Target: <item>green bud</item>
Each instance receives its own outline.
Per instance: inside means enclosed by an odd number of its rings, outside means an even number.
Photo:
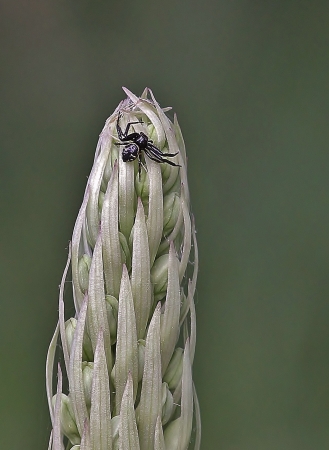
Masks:
[[[173,167],[165,164],[164,163],[161,167],[162,175],[164,183],[163,188],[163,194],[166,195],[171,192],[173,192],[180,193],[181,189],[180,188],[181,178],[180,180],[179,174]]]
[[[87,334],[87,330],[85,330],[83,338],[83,349],[82,359],[85,361],[92,361],[94,356],[91,340],[88,333]]]
[[[130,271],[131,269],[131,253],[125,236],[120,232],[119,233],[119,238],[121,247],[121,251],[122,259],[123,263],[127,266],[127,270]]]
[[[77,320],[74,318],[69,318],[65,323],[65,331],[66,337],[69,353],[71,353],[71,349],[73,340],[74,334],[76,328]]]
[[[72,444],[79,444],[81,440],[76,424],[73,411],[72,405],[69,397],[62,393],[61,396],[60,419],[62,433],[69,439]],[[56,402],[57,394],[55,394],[52,399],[53,408]]]
[[[141,198],[144,208],[145,209],[147,215],[148,204],[149,194],[149,179],[146,171],[142,171],[140,177],[137,173],[136,177],[135,186],[137,196]]]
[[[83,383],[85,399],[88,410],[89,409],[91,405],[91,395],[92,383],[93,375],[94,363],[92,362],[87,362],[83,361],[82,364]]]
[[[166,449],[175,450],[179,450],[184,447],[181,447],[182,435],[182,423],[181,418],[179,418],[169,423],[164,433],[165,445]]]
[[[107,315],[109,326],[110,331],[111,345],[115,344],[116,340],[117,327],[118,313],[118,301],[115,297],[110,295],[106,295],[105,297],[106,305]]]
[[[177,387],[180,382],[183,370],[183,354],[184,352],[182,348],[178,347],[175,350],[172,357],[167,369],[164,375],[163,380],[169,385],[169,389],[173,390]]]
[[[168,266],[169,256],[170,255],[166,254],[161,256],[155,261],[153,266],[151,270],[151,281],[154,287],[154,297],[155,301],[161,300],[165,296],[167,287],[168,277]]]
[[[79,273],[79,284],[81,289],[84,293],[88,290],[89,278],[89,273],[91,262],[91,257],[86,254],[84,254],[79,261],[78,269]]]
[[[178,219],[181,209],[181,203],[179,195],[175,192],[172,192],[165,197],[163,207],[164,207],[163,222],[163,232],[165,236],[168,236],[173,229]]]
[[[168,385],[166,382],[162,383],[162,425],[164,425],[169,421],[174,410],[174,407],[173,396],[168,387]]]
[[[68,347],[69,353],[71,353],[71,349],[75,331],[77,324],[77,320],[74,318],[69,318],[65,323],[65,331]],[[92,361],[93,359],[93,351],[91,342],[89,337],[86,331],[85,330],[83,341],[83,360],[86,361]]]
[[[103,191],[100,191],[99,196],[98,204],[99,212],[101,213],[103,206],[104,199],[105,195]]]

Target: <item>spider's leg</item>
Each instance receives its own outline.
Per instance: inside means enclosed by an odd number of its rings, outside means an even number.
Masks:
[[[176,156],[179,152],[173,153],[165,153],[160,151],[157,147],[153,145],[148,143],[147,147],[150,151],[155,153],[156,154],[160,157],[162,158],[162,156],[172,157]]]
[[[146,148],[145,150],[144,148],[144,153],[152,160],[156,162],[160,163],[162,162],[160,157],[157,156],[150,152],[148,148]]]
[[[121,141],[125,141],[129,140],[128,132],[131,125],[133,124],[144,123],[141,121],[129,122],[126,127],[125,131],[123,132],[119,124],[120,118],[123,116],[121,115],[123,114],[119,113],[116,124],[117,133],[119,138]]]
[[[182,167],[181,166],[180,164],[177,164],[172,161],[168,160],[164,158],[163,157],[161,162],[164,163],[166,163],[172,166],[178,167]]]
[[[162,155],[169,157],[173,157],[179,154],[179,152],[173,153],[164,153],[163,151]]]
[[[126,127],[125,132],[123,133],[125,137],[127,137],[130,126],[134,124],[141,124],[144,122],[142,121],[135,121],[133,122],[129,122]]]
[[[179,166],[181,165],[171,162],[162,156],[167,156],[167,154],[165,153],[163,153],[155,147],[153,146],[147,146],[146,150],[148,151],[148,155],[151,154],[157,159],[157,161],[162,163],[165,162],[173,166]],[[175,156],[175,154],[170,154],[170,156]]]
[[[122,113],[119,113],[117,118],[116,127],[117,132],[118,136],[118,137],[121,141],[124,140],[125,136],[119,124],[120,118],[122,117]]]
[[[141,155],[141,151],[138,156],[138,169],[139,181],[140,179],[141,172],[141,168],[142,166],[147,173],[147,169],[142,160]]]
[[[148,143],[146,147],[147,151],[156,157],[161,159],[162,157],[162,152],[156,147],[151,144]]]
[[[141,165],[144,169],[146,173],[147,172],[147,168],[145,164],[144,164],[142,160],[141,161]]]
[[[142,165],[141,157],[141,153],[139,153],[138,156],[138,172],[139,180],[140,182],[141,168],[141,163]]]
[[[147,156],[152,160],[158,163],[167,163],[172,166],[176,166],[181,167],[180,165],[175,163],[171,161],[156,155],[150,152],[150,151],[147,147],[144,151]]]

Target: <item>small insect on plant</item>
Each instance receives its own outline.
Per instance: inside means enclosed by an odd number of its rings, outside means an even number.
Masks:
[[[153,141],[149,139],[147,135],[142,132],[133,132],[128,135],[131,125],[136,124],[142,124],[144,121],[129,122],[123,132],[119,123],[121,116],[119,113],[117,120],[116,126],[118,137],[121,142],[115,144],[125,146],[122,152],[122,160],[125,162],[130,162],[138,158],[138,172],[140,177],[141,169],[141,165],[145,168],[143,163],[141,157],[143,151],[150,159],[158,163],[166,163],[172,166],[176,166],[180,167],[181,166],[165,158],[175,157],[179,153],[163,153],[160,149],[153,145]]]

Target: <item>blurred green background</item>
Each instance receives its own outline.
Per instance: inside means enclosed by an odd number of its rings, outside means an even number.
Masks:
[[[45,355],[57,318],[58,287],[67,254],[67,248],[92,162],[97,139],[105,121],[123,97],[122,85],[140,95],[145,86],[151,87],[162,106],[172,106],[178,115],[188,149],[190,189],[200,248],[200,270],[197,296],[198,336],[194,375],[202,411],[202,450],[320,450],[329,448],[329,157],[329,5],[328,1],[210,0],[126,1],[0,0],[1,177],[1,290],[0,449],[47,449],[50,427],[45,391]]]

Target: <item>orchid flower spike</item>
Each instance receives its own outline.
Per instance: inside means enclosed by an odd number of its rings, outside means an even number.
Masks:
[[[94,162],[74,229],[67,262],[60,287],[58,324],[48,350],[46,370],[47,393],[52,426],[48,450],[183,450],[200,448],[201,430],[199,406],[192,378],[192,370],[196,341],[196,324],[194,300],[198,267],[198,255],[194,222],[190,212],[190,203],[187,179],[187,158],[182,134],[176,116],[172,123],[148,88],[139,98],[125,88],[126,97],[106,122],[98,142]],[[75,312],[70,318],[71,308],[65,308],[64,287],[71,266],[72,274],[72,294]],[[56,350],[59,346],[63,352],[55,372]],[[52,390],[57,372],[57,389]]]

